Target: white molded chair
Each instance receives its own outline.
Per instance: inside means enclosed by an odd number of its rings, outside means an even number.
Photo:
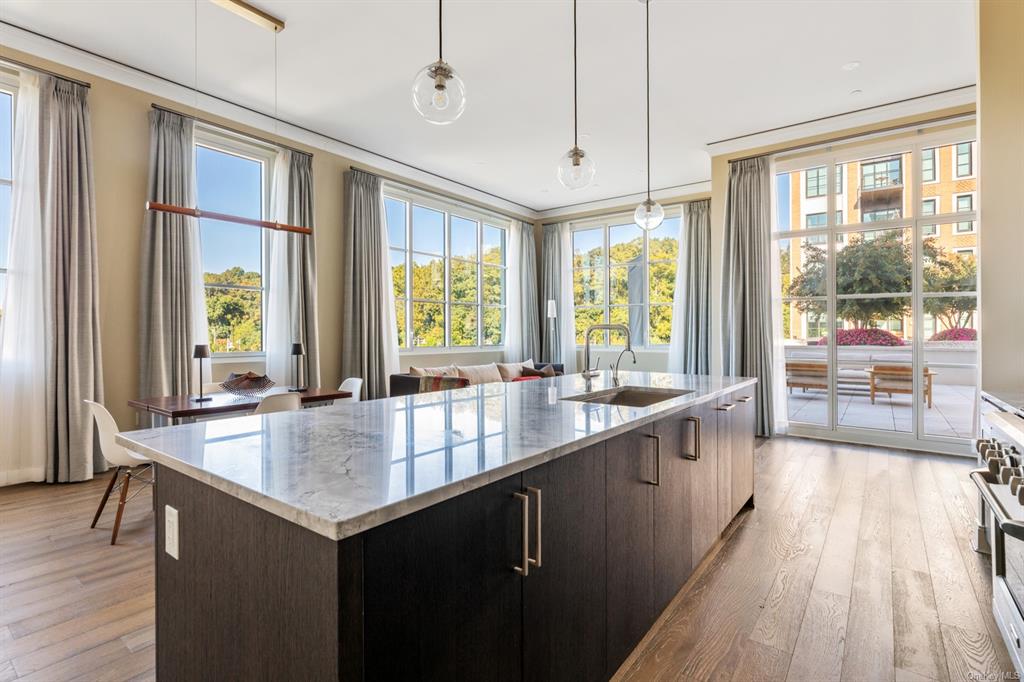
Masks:
[[[338,403],[344,403],[359,402],[361,399],[361,392],[363,383],[363,379],[355,377],[351,377],[344,380],[339,387],[339,391],[351,391],[352,397],[339,399],[334,402]]]
[[[266,396],[260,402],[253,414],[267,414],[278,412],[296,410],[301,409],[301,401],[300,394],[296,392],[279,393]]]
[[[114,471],[95,514],[91,527],[95,527],[112,491],[120,485],[120,496],[111,537],[111,545],[115,544],[123,514],[124,508],[128,500],[127,495],[129,484],[132,479],[145,484],[153,484],[152,476],[145,478],[138,474],[151,468],[152,464],[151,460],[130,451],[115,442],[115,436],[118,432],[117,425],[109,411],[102,405],[90,400],[85,400],[95,420],[98,431],[98,438],[103,457],[114,466]],[[145,464],[145,469],[138,473],[133,473],[132,469]],[[122,469],[125,470],[123,478],[117,483]]]

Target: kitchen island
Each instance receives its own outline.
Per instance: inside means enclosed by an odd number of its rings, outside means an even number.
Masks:
[[[606,372],[588,382],[580,375],[508,384],[488,384],[451,391],[125,433],[117,441],[156,460],[157,673],[161,679],[413,679],[532,680],[605,679],[615,672],[743,505],[753,504],[754,379],[622,371],[618,387],[652,388],[661,395],[636,390],[633,402],[660,400],[646,406],[616,405],[611,374]],[[592,403],[570,399],[593,393]]]

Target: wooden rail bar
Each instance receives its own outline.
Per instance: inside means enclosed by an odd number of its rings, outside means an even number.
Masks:
[[[197,208],[190,208],[156,202],[146,202],[146,210],[164,212],[187,216],[228,222],[262,228],[308,235],[312,235],[312,228],[291,225],[269,221],[242,217],[234,215],[202,210]]]

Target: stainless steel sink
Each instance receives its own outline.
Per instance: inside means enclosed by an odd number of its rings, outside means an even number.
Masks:
[[[691,390],[630,386],[623,386],[614,388],[561,398],[565,400],[595,404],[603,404],[634,407],[646,407],[667,400],[695,392]]]

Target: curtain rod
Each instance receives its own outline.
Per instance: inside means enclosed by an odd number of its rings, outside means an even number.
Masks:
[[[728,159],[729,163],[743,161],[766,156],[775,156],[796,151],[804,151],[822,147],[826,147],[837,143],[860,139],[867,139],[898,131],[916,129],[933,126],[941,123],[959,120],[967,120],[976,118],[976,111],[966,113],[952,114],[907,124],[899,124],[865,132],[843,135],[807,144],[797,145],[746,156]]]
[[[39,73],[68,81],[87,88],[91,88],[91,83],[80,80],[64,75],[18,60],[8,57],[0,57],[0,63],[30,70]]]
[[[393,185],[398,186],[406,190],[434,195],[461,204],[483,211],[490,214],[508,219],[514,219],[533,224],[532,220],[521,220],[517,217],[506,214],[491,207],[433,189],[426,189],[410,183],[392,178],[377,172],[353,165],[349,169],[377,177]]]
[[[229,126],[163,106],[153,102],[151,105],[153,109],[167,112],[222,130],[270,145],[286,149],[295,153],[303,154],[312,157],[312,153],[263,137],[244,131],[229,127]]]

